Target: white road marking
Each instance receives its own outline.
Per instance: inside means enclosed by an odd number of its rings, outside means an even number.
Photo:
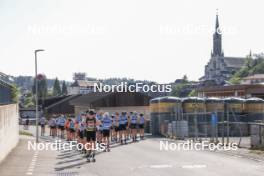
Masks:
[[[182,168],[187,169],[198,169],[205,168],[208,166],[204,165],[182,165]]]
[[[31,163],[30,164],[26,173],[26,175],[32,175],[34,171],[37,159],[38,155],[38,151],[36,151],[33,156],[32,159]]]
[[[157,169],[166,168],[170,168],[174,166],[165,164],[163,165],[151,165],[148,167],[152,168]]]
[[[28,168],[28,172],[33,172],[34,168]]]

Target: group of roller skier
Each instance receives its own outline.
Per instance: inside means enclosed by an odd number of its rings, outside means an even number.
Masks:
[[[120,143],[121,145],[126,144],[130,141],[135,142],[144,139],[144,133],[145,119],[143,113],[131,112],[130,113],[124,112],[111,114],[111,115],[107,112],[100,112],[96,113],[93,109],[85,112],[81,112],[77,117],[65,117],[67,116],[62,114],[58,115],[54,115],[48,122],[50,129],[50,136],[56,136],[67,140],[68,141],[75,141],[80,144],[90,147],[82,149],[81,152],[86,154],[87,160],[88,162],[92,161],[95,162],[95,154],[96,146],[102,144],[105,146],[103,151],[110,151],[110,143]],[[45,119],[43,116],[40,120],[41,130],[41,135],[44,135],[45,131]]]

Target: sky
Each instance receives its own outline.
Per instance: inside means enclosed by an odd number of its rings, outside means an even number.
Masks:
[[[34,75],[34,49],[46,49],[38,54],[38,71],[50,78],[57,78],[70,81],[74,72],[86,72],[88,77],[93,77],[102,79],[112,77],[126,77],[141,80],[149,80],[164,83],[172,82],[186,74],[190,80],[198,80],[204,73],[204,67],[209,60],[212,47],[212,36],[215,22],[216,8],[218,10],[220,25],[223,35],[223,49],[226,56],[233,56],[242,57],[247,55],[251,49],[254,54],[263,52],[264,31],[263,12],[264,0],[246,0],[242,1],[232,0],[186,0],[182,1],[168,0],[101,0],[97,1],[91,0],[0,0],[0,19],[1,23],[0,32],[0,72],[12,75]]]

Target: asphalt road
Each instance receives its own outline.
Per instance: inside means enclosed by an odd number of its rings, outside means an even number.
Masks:
[[[129,175],[138,176],[173,176],[177,175],[182,176],[221,176],[225,175],[254,176],[262,176],[264,172],[264,162],[249,159],[236,155],[229,155],[221,153],[202,151],[160,151],[160,139],[156,138],[150,138],[139,142],[125,145],[115,145],[111,150],[111,152],[101,152],[96,155],[96,163],[88,163],[81,153],[75,150],[69,151],[27,151],[27,139],[23,139],[15,150],[7,158],[5,162],[0,165],[0,175],[6,176],[13,175],[26,175],[47,176],[51,175],[62,176],[113,176],[131,176]],[[46,142],[56,140],[49,137],[42,137],[41,140]],[[30,141],[34,141],[32,137]]]
[[[103,176],[109,175],[122,176],[126,175],[155,176],[170,176],[174,175],[187,176],[203,176],[208,175],[212,176],[235,175],[244,176],[257,175],[261,176],[264,172],[264,163],[242,158],[238,156],[233,156],[205,151],[160,151],[159,144],[160,139],[148,139],[137,143],[121,146],[117,146],[111,150],[111,152],[101,153],[96,156],[97,162],[95,163],[86,163],[84,159],[80,158],[80,156],[73,153],[63,153],[58,155],[65,157],[65,160],[57,163],[56,168],[57,173],[80,175]]]

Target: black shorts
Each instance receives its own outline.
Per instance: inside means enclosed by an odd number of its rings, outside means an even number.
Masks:
[[[114,127],[115,132],[118,132],[119,131],[119,127],[117,126]]]
[[[124,124],[120,124],[119,127],[119,131],[127,130],[126,129],[126,125]]]
[[[78,134],[81,139],[85,138],[84,137],[84,131],[82,131],[78,130]]]
[[[98,130],[100,129],[96,130],[96,132],[100,133],[98,134],[103,134],[103,130],[102,129]]]
[[[109,137],[110,135],[110,130],[103,130],[103,137]]]
[[[130,128],[132,129],[136,129],[137,127],[137,125],[135,124],[130,124]]]
[[[53,126],[50,126],[50,129],[55,129],[57,127]]]
[[[96,131],[87,131],[86,129],[86,139],[88,142],[91,141],[96,141]]]
[[[41,124],[41,127],[44,128],[45,126],[45,124]]]
[[[59,126],[60,131],[61,130],[64,130],[64,126]]]
[[[76,130],[71,128],[68,130],[72,133],[76,132],[74,131]]]
[[[139,124],[139,128],[142,129],[144,129],[144,124]]]

